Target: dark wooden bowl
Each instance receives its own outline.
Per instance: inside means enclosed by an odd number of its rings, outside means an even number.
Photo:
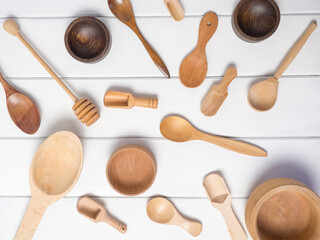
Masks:
[[[65,34],[65,44],[66,48],[70,55],[79,61],[87,63],[92,63],[97,62],[101,60],[108,54],[111,44],[111,40],[109,32],[105,24],[96,18],[87,16],[75,19],[68,27]]]
[[[250,42],[258,42],[266,39],[270,37],[277,29],[280,22],[280,11],[278,6],[274,0],[241,0],[237,6],[233,13],[232,20],[232,25],[235,32],[238,37],[245,41]]]

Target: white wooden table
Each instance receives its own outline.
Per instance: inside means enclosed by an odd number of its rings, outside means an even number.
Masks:
[[[162,58],[170,71],[172,79],[165,79],[154,65],[140,42],[130,29],[113,17],[105,0],[0,0],[0,20],[1,26],[7,17],[15,17],[25,35],[74,91],[93,100],[101,111],[101,119],[89,128],[81,125],[73,115],[71,101],[22,45],[19,41],[0,29],[0,67],[3,74],[12,85],[31,96],[40,108],[42,123],[38,132],[32,136],[25,135],[12,123],[6,108],[4,91],[0,90],[0,240],[13,239],[23,217],[30,198],[30,190],[28,181],[29,165],[36,150],[45,138],[59,130],[73,131],[81,137],[85,154],[83,171],[77,184],[65,198],[49,207],[33,239],[57,240],[86,239],[123,239],[134,240],[193,239],[189,234],[179,228],[156,224],[148,219],[145,208],[148,200],[155,195],[167,195],[181,212],[202,222],[203,230],[198,239],[230,239],[227,229],[219,212],[212,208],[202,187],[203,176],[213,171],[220,171],[225,178],[233,197],[233,206],[243,226],[246,201],[252,190],[263,181],[276,177],[292,177],[305,183],[320,194],[320,29],[316,30],[302,51],[280,80],[278,102],[271,111],[263,113],[254,112],[247,103],[246,97],[249,86],[256,80],[265,78],[273,73],[287,52],[312,20],[320,21],[320,0],[278,0],[282,16],[280,25],[274,36],[258,44],[249,44],[237,38],[231,27],[231,14],[238,0],[181,0],[186,11],[186,19],[175,23],[168,13],[162,0],[131,0],[140,29]],[[118,194],[108,185],[105,175],[105,167],[108,159],[114,150],[126,144],[137,144],[148,147],[155,155],[158,167],[158,173],[154,185],[140,197],[124,197]],[[84,64],[76,61],[68,54],[64,46],[64,31],[73,19],[85,15],[97,16],[106,24],[112,35],[112,47],[108,57],[96,64]],[[160,135],[159,126],[162,119],[169,114],[183,115],[199,128],[208,132],[236,137],[256,144],[268,150],[269,158],[255,158],[235,153],[201,142],[192,142],[179,144],[167,141]],[[217,31],[207,47],[209,68],[207,80],[198,89],[188,89],[179,84],[178,73],[180,63],[196,44],[199,24],[202,15],[209,10],[214,10],[219,16],[219,25]],[[83,194],[91,194],[100,198],[110,212],[128,225],[128,232],[123,236],[106,224],[94,224],[77,213],[76,202]],[[102,98],[107,89],[129,90],[135,93],[157,95],[159,99],[159,110],[134,109],[129,111],[103,108]],[[200,103],[211,85],[220,80],[228,65],[234,63],[240,76],[229,86],[229,96],[217,115],[212,118],[204,117],[200,111]]]

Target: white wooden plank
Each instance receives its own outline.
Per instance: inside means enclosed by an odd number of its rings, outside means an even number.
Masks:
[[[73,103],[53,79],[8,79],[17,89],[33,97],[41,112],[42,122],[39,130],[35,135],[29,136],[20,131],[12,122],[6,108],[4,91],[0,89],[0,111],[1,115],[0,122],[0,137],[47,137],[54,131],[61,129],[73,130],[83,137],[162,137],[159,128],[161,120],[167,115],[176,114],[184,116],[198,128],[211,133],[236,137],[298,137],[320,136],[320,114],[318,110],[320,106],[320,77],[288,77],[280,80],[278,100],[274,108],[264,113],[253,111],[247,102],[247,93],[249,86],[258,78],[237,78],[229,87],[229,95],[216,116],[208,118],[203,115],[200,110],[200,104],[207,92],[214,82],[220,81],[221,78],[211,78],[206,80],[201,87],[194,89],[188,89],[182,86],[178,79],[116,79],[108,80],[92,79],[88,80],[74,79],[65,79],[69,86],[78,94],[79,98],[87,97],[96,103],[101,113],[101,119],[89,128],[81,124],[74,115],[72,109]],[[106,91],[111,89],[132,92],[141,96],[159,96],[159,110],[137,108],[126,110],[105,108],[103,104],[103,98]]]
[[[110,30],[113,41],[113,45],[108,56],[101,62],[94,64],[84,64],[73,59],[67,52],[64,45],[64,32],[68,25],[73,19],[57,19],[37,18],[35,19],[19,19],[22,31],[25,35],[54,68],[60,76],[69,77],[162,77],[162,75],[152,62],[144,48],[138,39],[130,29],[119,21],[113,18],[102,18]],[[207,76],[222,76],[226,68],[230,63],[236,65],[240,76],[272,75],[293,44],[306,28],[311,20],[320,21],[320,15],[306,15],[292,16],[283,16],[278,30],[270,39],[256,44],[247,43],[239,39],[232,30],[230,17],[220,17],[219,26],[215,35],[208,45],[207,50],[209,68]],[[181,62],[194,47],[197,40],[200,17],[190,17],[179,23],[175,24],[168,18],[155,17],[153,18],[139,18],[137,21],[143,33],[163,59],[169,69],[172,76],[178,76],[178,72]],[[20,42],[5,31],[0,31],[1,44],[0,49],[1,54],[0,61],[1,68],[6,76],[15,77],[47,77],[48,75],[42,67],[31,55]],[[287,75],[320,75],[320,44],[320,31],[315,31],[301,53],[285,73]]]
[[[166,140],[138,139],[116,139],[112,140],[82,139],[84,147],[84,165],[79,181],[68,196],[80,196],[84,194],[93,194],[97,196],[121,196],[112,189],[107,182],[105,174],[106,163],[113,152],[120,147],[129,144],[137,144],[146,147],[152,151],[156,159],[158,171],[154,185],[141,196],[147,197],[159,194],[174,197],[205,197],[206,195],[202,187],[203,177],[213,171],[220,171],[225,178],[233,197],[248,197],[253,189],[261,182],[276,177],[290,177],[301,181],[310,186],[319,194],[320,190],[319,182],[320,178],[319,172],[320,164],[318,160],[320,152],[320,139],[243,139],[262,147],[268,151],[269,158],[256,158],[228,151],[212,145],[200,142],[174,143]],[[27,196],[31,194],[28,181],[29,167],[35,151],[43,140],[0,140],[0,153],[2,157],[0,163],[0,196]]]
[[[12,0],[8,1],[2,0],[0,3],[0,17],[14,16],[27,17],[66,17],[82,15],[86,15],[113,16],[107,5],[107,0],[93,0],[89,1],[83,0],[70,0],[66,1],[60,0],[53,1],[47,0],[32,0],[26,1]],[[239,0],[196,0],[180,0],[180,1],[184,8],[187,16],[194,15],[201,15],[205,12],[212,9],[213,10],[220,14],[227,15],[231,15],[238,1]],[[320,5],[318,0],[282,0],[277,2],[282,14],[305,13],[320,13]],[[162,0],[131,0],[134,10],[136,16],[169,16],[169,14],[165,7]]]

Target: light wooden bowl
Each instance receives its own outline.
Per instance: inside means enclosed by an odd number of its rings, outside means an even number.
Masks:
[[[320,240],[320,199],[317,194],[301,183],[295,180],[286,178],[277,178],[264,183],[254,190],[247,203],[245,216],[247,227],[251,235],[254,240]]]
[[[148,150],[142,147],[134,145],[129,145],[119,149],[112,155],[107,164],[106,173],[108,181],[112,188],[121,194],[129,196],[137,195],[141,194],[151,187],[155,179],[157,170],[155,160],[152,153]]]

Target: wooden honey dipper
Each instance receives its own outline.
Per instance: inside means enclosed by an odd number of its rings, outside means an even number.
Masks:
[[[96,122],[100,117],[98,110],[92,102],[85,98],[79,100],[55,73],[47,64],[30,45],[23,37],[20,33],[20,29],[15,20],[6,20],[3,25],[3,27],[6,31],[19,39],[46,70],[56,81],[75,103],[72,109],[79,120],[87,126],[89,126]]]

